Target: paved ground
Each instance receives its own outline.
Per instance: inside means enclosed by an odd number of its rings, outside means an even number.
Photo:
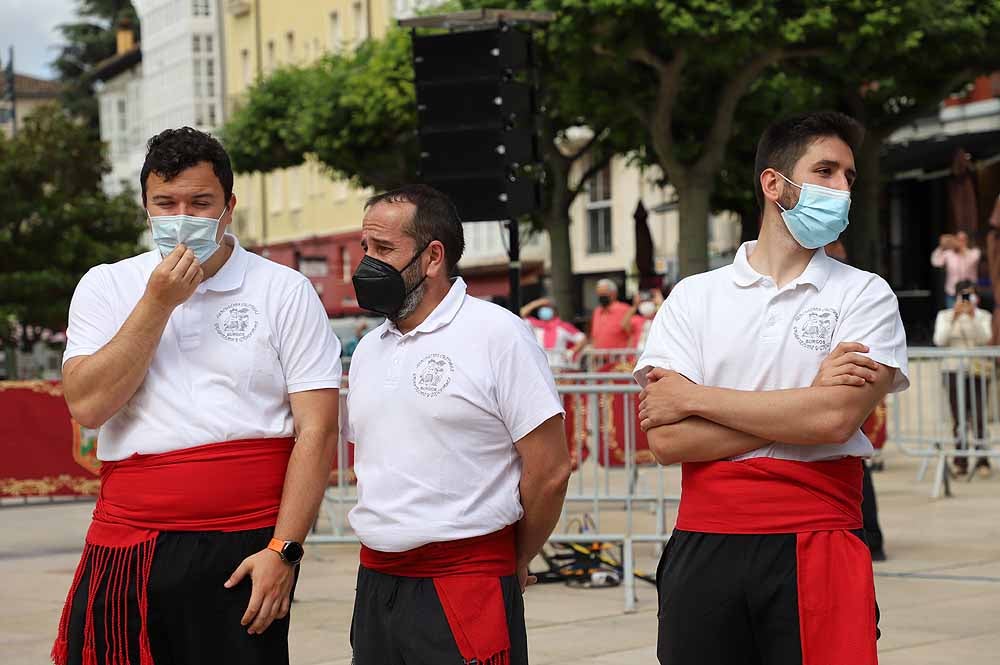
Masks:
[[[953,486],[954,498],[937,500],[929,499],[929,481],[915,482],[916,462],[890,452],[886,471],[875,476],[890,561],[876,565],[878,596],[883,613],[880,657],[882,665],[993,665],[1000,657],[1000,474]],[[53,633],[80,549],[91,508],[87,503],[0,508],[0,580],[0,664],[45,664]],[[553,585],[533,587],[525,596],[532,664],[622,665],[655,663],[655,590],[639,582],[637,613],[623,614],[623,589],[582,590]],[[295,665],[348,665],[351,659],[347,641],[358,548],[346,545],[310,546],[293,613],[291,647]],[[637,550],[637,566],[649,569],[653,563],[652,545]],[[618,526],[621,516],[604,514],[605,531]],[[676,487],[676,471],[667,472],[668,486]]]

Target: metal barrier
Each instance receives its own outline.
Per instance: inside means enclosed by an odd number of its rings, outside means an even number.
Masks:
[[[549,542],[595,542],[621,544],[625,612],[636,611],[634,547],[635,543],[655,543],[657,555],[670,536],[667,506],[679,502],[679,493],[668,493],[664,467],[639,462],[637,408],[636,401],[640,388],[631,381],[631,375],[622,373],[558,374],[557,387],[563,398],[586,402],[585,423],[581,436],[574,436],[570,452],[581,462],[571,478],[560,521]],[[350,470],[349,444],[341,438],[338,444],[336,483],[331,485],[324,496],[323,505],[329,528],[328,533],[312,533],[307,541],[313,543],[357,543],[358,539],[348,525],[347,514],[358,498]],[[613,459],[611,447],[605,438],[612,429],[617,442],[619,424],[621,432],[620,464]],[[594,530],[578,533],[570,531],[575,523],[593,523]],[[583,463],[584,446],[591,450],[589,463]],[[346,398],[346,390],[341,390],[342,400]]]
[[[998,460],[1000,456],[1000,432],[997,427],[1000,416],[1000,385],[997,381],[1000,347],[984,347],[966,349],[911,347],[908,351],[911,386],[907,392],[893,394],[888,438],[906,455],[923,459],[917,478],[922,481],[932,461],[936,461],[931,497],[950,496],[948,458],[965,458],[970,468],[966,479],[969,483],[975,478],[974,465],[979,458]]]

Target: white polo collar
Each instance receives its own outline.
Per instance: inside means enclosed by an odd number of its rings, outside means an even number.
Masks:
[[[461,277],[457,277],[452,280],[452,285],[448,293],[423,322],[405,335],[399,331],[395,324],[387,319],[383,323],[378,329],[380,338],[391,332],[397,336],[404,337],[421,333],[430,333],[444,327],[453,321],[465,300],[467,289],[467,285]]]
[[[784,288],[794,288],[801,284],[810,284],[818,291],[822,290],[828,279],[834,260],[828,257],[823,248],[819,248],[814,253],[809,263],[803,273],[793,280]],[[736,284],[741,287],[750,287],[766,277],[753,269],[748,259],[758,241],[747,241],[740,246],[733,263],[734,274],[733,279]]]
[[[198,292],[203,292],[209,290],[217,292],[225,292],[240,288],[244,281],[249,258],[248,252],[242,248],[235,235],[226,233],[223,238],[223,242],[231,241],[233,245],[232,254],[214,275],[198,286]]]

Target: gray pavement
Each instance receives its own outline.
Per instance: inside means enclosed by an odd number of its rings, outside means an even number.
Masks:
[[[882,609],[880,661],[883,665],[993,665],[1000,660],[1000,474],[953,485],[954,498],[934,500],[928,497],[930,482],[916,483],[917,462],[891,450],[886,457],[887,471],[874,475],[889,561],[875,565],[878,600]],[[0,507],[0,581],[0,664],[45,664],[65,595],[79,555],[92,506],[86,503]],[[575,663],[579,665],[655,664],[655,589],[639,581],[637,613],[623,614],[623,589],[575,589],[556,584],[529,588],[525,600],[532,664]],[[292,617],[291,648],[294,665],[349,665],[348,639],[358,547],[351,545],[317,545],[309,548]],[[652,545],[637,547],[637,566],[650,570],[655,563]],[[677,472],[671,469],[666,476],[676,488]],[[604,514],[605,524],[617,522],[615,515]]]

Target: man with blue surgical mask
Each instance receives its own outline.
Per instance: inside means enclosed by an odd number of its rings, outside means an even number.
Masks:
[[[865,543],[862,514],[862,459],[872,455],[874,449],[859,427],[885,395],[908,387],[906,341],[895,295],[883,278],[832,259],[821,248],[836,240],[847,226],[855,167],[854,154],[863,139],[863,127],[841,113],[819,112],[779,120],[766,129],[757,147],[755,191],[763,219],[759,239],[742,245],[732,265],[680,281],[658,313],[634,375],[643,388],[638,417],[660,464],[682,463],[683,489],[675,528],[661,560],[657,577],[660,596],[658,656],[662,665],[849,663],[876,665],[877,613],[870,551]]]
[[[238,663],[242,665],[287,664],[290,596],[306,536],[317,514],[337,441],[341,351],[315,289],[302,274],[246,251],[228,230],[236,203],[230,159],[217,139],[188,127],[165,131],[150,140],[140,183],[155,250],[111,264],[95,266],[81,280],[71,301],[63,375],[65,398],[76,422],[99,430],[97,453],[101,463],[102,487],[79,566],[65,605],[52,655],[56,664],[128,662]]]

